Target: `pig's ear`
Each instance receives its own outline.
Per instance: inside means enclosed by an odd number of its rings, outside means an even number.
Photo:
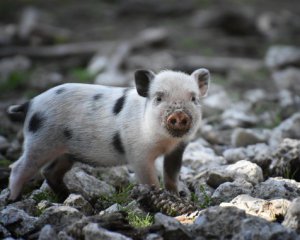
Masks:
[[[207,95],[208,91],[209,84],[210,80],[210,75],[209,70],[208,70],[204,68],[200,68],[200,69],[194,71],[191,75],[194,77],[198,84],[200,90],[200,94],[203,98],[204,97]]]
[[[149,88],[151,80],[155,77],[155,75],[152,71],[146,70],[137,70],[135,73],[135,82],[137,91],[139,95],[143,97],[147,97],[148,95]]]

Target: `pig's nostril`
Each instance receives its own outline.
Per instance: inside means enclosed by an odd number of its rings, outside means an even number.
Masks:
[[[175,118],[172,118],[170,122],[172,125],[175,125],[177,122]]]
[[[185,126],[186,124],[187,126],[187,119],[183,119],[181,122],[181,124]]]

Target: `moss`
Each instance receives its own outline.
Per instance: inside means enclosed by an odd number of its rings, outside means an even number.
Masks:
[[[300,169],[298,168],[294,169],[296,170],[291,170],[293,169],[289,166],[287,166],[284,170],[283,174],[283,178],[290,179],[295,179],[295,177],[299,172]]]
[[[130,225],[131,225],[136,228],[144,228],[150,226],[154,223],[154,217],[148,213],[148,214],[145,215],[139,214],[133,211],[128,211],[127,214],[128,214],[127,219]]]
[[[49,190],[44,190],[46,191],[41,191],[35,194],[34,193],[33,199],[37,202],[41,202],[42,200],[46,200],[50,202],[59,202],[58,196],[56,194]]]
[[[202,201],[201,203],[197,196],[193,191],[191,194],[191,201],[192,201],[202,209],[209,207],[211,205],[212,201],[211,197],[207,194],[203,185],[201,185],[199,186],[199,190],[202,194],[204,199],[203,203]]]
[[[130,196],[131,191],[134,185],[130,184],[129,185],[116,190],[118,191],[111,195],[104,195],[100,196],[97,202],[100,203],[102,209],[103,209],[107,208],[116,203],[120,204],[121,205],[125,205],[129,203],[132,200]]]
[[[12,162],[6,159],[0,159],[0,167],[8,167]]]
[[[28,72],[18,71],[14,71],[16,72],[12,72],[6,80],[2,82],[0,82],[0,92],[2,92],[14,90],[19,89],[25,86],[26,84],[27,79],[28,81],[29,76]]]
[[[94,75],[89,73],[85,68],[76,68],[72,70],[71,70],[70,74],[73,79],[77,82],[86,83],[91,82],[95,76]]]

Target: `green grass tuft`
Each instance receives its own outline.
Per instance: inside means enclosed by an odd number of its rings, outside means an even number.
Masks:
[[[0,167],[8,167],[12,162],[6,159],[1,159],[0,162]]]
[[[130,194],[132,189],[134,185],[130,184],[129,185],[121,188],[117,190],[114,194],[110,195],[103,195],[99,197],[98,202],[100,202],[103,209],[107,208],[116,203],[120,204],[121,205],[125,205],[129,203],[132,199],[130,198]]]
[[[196,204],[202,209],[204,209],[210,206],[212,202],[212,201],[211,197],[207,194],[203,185],[200,185],[199,188],[200,192],[203,194],[204,200],[205,201],[201,202],[200,201],[197,196],[193,191],[191,194],[191,201],[192,201]]]
[[[44,190],[46,191],[42,191],[38,193],[34,194],[33,199],[37,202],[41,202],[42,200],[46,200],[50,202],[55,202],[55,203],[59,202],[58,196],[50,190]]]
[[[26,87],[26,81],[27,81],[29,77],[29,73],[28,72],[18,71],[14,71],[16,72],[12,72],[6,80],[2,82],[0,82],[0,92],[10,91],[23,88],[25,85]]]
[[[70,73],[73,79],[77,82],[83,83],[87,83],[92,82],[94,77],[95,77],[94,75],[89,73],[85,68],[76,68],[72,70],[71,71]]]
[[[133,211],[127,211],[128,216],[127,217],[128,222],[129,220],[129,224],[136,228],[144,228],[150,226],[154,223],[154,217],[148,213],[147,215],[142,215],[137,213]]]

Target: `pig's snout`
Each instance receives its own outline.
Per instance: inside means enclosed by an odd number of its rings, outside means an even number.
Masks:
[[[180,112],[175,112],[171,114],[167,117],[167,127],[175,131],[180,131],[180,132],[184,131],[188,131],[191,125],[191,118],[189,115],[182,111],[178,111]]]

